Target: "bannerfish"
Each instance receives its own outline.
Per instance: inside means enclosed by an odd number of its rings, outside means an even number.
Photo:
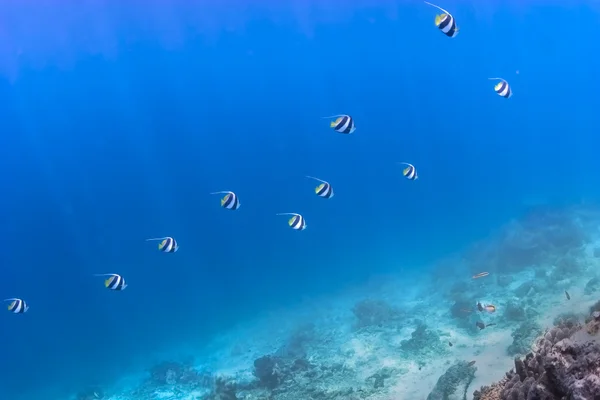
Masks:
[[[416,168],[412,164],[404,162],[399,163],[407,166],[404,168],[402,172],[404,177],[405,177],[409,180],[417,180],[418,176]]]
[[[482,304],[479,302],[478,301],[477,306],[478,310],[481,312],[485,311],[489,313],[493,313],[496,311],[496,307],[494,305],[488,304]]]
[[[127,286],[123,277],[118,274],[95,274],[95,276],[106,276],[110,277],[106,279],[104,283],[106,288],[110,289],[111,290],[120,291],[124,290]]]
[[[570,297],[571,298],[569,294],[565,289],[565,295],[568,301],[569,299],[570,301]]]
[[[12,302],[8,305],[7,309],[11,312],[17,314],[22,314],[28,311],[29,307],[25,301],[21,299],[17,298],[11,298],[3,300]]]
[[[459,32],[459,27],[458,27],[454,18],[449,12],[438,6],[434,4],[425,1],[425,3],[443,12],[435,16],[435,24],[442,33],[451,38],[456,37]]]
[[[225,196],[221,198],[221,199],[220,203],[223,208],[230,210],[235,210],[239,209],[241,205],[238,197],[234,192],[230,191],[217,191],[219,192],[214,192],[210,194],[225,194]]]
[[[302,231],[306,229],[307,225],[305,220],[303,216],[297,213],[279,213],[275,215],[289,215],[293,216],[289,219],[288,224],[291,228],[295,230]]]
[[[158,245],[158,250],[165,253],[172,253],[176,252],[179,248],[178,244],[174,238],[172,237],[164,237],[160,238],[156,238],[146,239],[146,241],[161,241]]]
[[[339,115],[335,115],[326,117],[322,117],[325,119],[336,118],[336,119],[330,122],[330,128],[334,129],[336,132],[344,134],[349,134],[353,133],[356,129],[354,120],[351,116],[344,114]]]
[[[482,272],[477,274],[473,276],[472,275],[472,279],[478,279],[489,275],[489,272]]]
[[[494,78],[487,78],[490,80],[497,80],[501,81],[494,86],[494,90],[499,96],[509,99],[512,95],[512,91],[510,86],[507,81],[501,78],[496,77]]]
[[[332,187],[328,182],[315,177],[309,176],[305,176],[308,178],[321,182],[315,189],[315,193],[320,197],[327,199],[333,198],[334,194]]]

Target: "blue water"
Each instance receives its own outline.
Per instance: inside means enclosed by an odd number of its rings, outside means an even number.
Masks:
[[[441,5],[452,12],[462,30],[454,40],[441,35],[433,23],[436,11],[419,1],[323,2],[230,2],[221,6],[180,2],[119,5],[115,2],[71,4],[69,12],[59,12],[57,2],[6,5],[0,10],[3,78],[0,83],[1,234],[2,238],[0,298],[23,297],[31,307],[27,315],[0,314],[0,397],[10,400],[31,399],[47,390],[57,397],[96,383],[106,384],[142,366],[152,354],[185,344],[200,347],[220,331],[268,309],[285,306],[387,273],[423,274],[439,258],[468,246],[535,203],[559,205],[598,200],[600,191],[597,96],[600,91],[597,33],[600,14],[591,1],[579,1],[568,7],[547,3],[444,1]],[[351,114],[358,129],[351,135],[337,134],[321,116]],[[94,273],[122,273],[130,287],[118,294],[105,289]],[[219,207],[219,198],[208,193],[221,190],[235,190],[243,206],[233,213]],[[175,236],[181,247],[176,254],[162,254],[145,238]],[[328,201],[317,197],[307,174],[331,181],[336,196]],[[290,230],[280,212],[300,212],[309,226],[303,233]],[[509,80],[514,96],[507,100],[495,95],[489,76]],[[415,183],[402,178],[400,161],[413,162],[420,176]]]

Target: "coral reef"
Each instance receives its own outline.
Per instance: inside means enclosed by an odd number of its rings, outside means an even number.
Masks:
[[[513,356],[519,354],[524,354],[530,351],[531,347],[536,338],[542,333],[542,331],[538,324],[532,321],[527,320],[522,323],[515,329],[511,335],[513,339],[512,344],[507,349],[507,354]]]
[[[444,351],[445,347],[440,340],[439,334],[431,330],[422,322],[418,320],[416,329],[412,333],[410,339],[401,341],[400,348],[404,351],[413,355],[423,355],[435,351]]]
[[[474,378],[476,369],[473,363],[469,363],[465,361],[460,361],[448,368],[446,372],[439,378],[435,386],[431,392],[427,397],[427,400],[447,400],[451,398],[459,398],[465,400],[467,399],[467,392],[470,384]],[[461,397],[455,397],[453,396],[460,388]]]
[[[474,393],[474,400],[516,400],[527,399],[560,400],[564,399],[583,400],[600,400],[600,336],[598,332],[600,328],[600,311],[593,311],[585,327],[571,320],[563,322],[549,330],[537,341],[535,350],[527,355],[523,360],[519,358],[515,359],[515,368],[507,373],[506,377],[501,381],[489,387],[483,387]]]

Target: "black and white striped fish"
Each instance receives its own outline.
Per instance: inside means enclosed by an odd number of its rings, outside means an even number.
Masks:
[[[330,128],[334,129],[337,132],[344,134],[349,134],[353,133],[356,129],[354,121],[352,117],[348,115],[332,115],[334,116],[324,117],[325,119],[336,118],[335,120],[330,122]]]
[[[17,298],[11,298],[3,300],[12,302],[8,305],[8,311],[9,311],[16,314],[20,314],[24,313],[28,311],[29,307],[24,300]]]
[[[158,247],[159,251],[166,253],[172,253],[176,252],[179,248],[178,244],[174,238],[172,237],[162,237],[160,238],[156,238],[146,239],[146,241],[161,241],[159,242]]]
[[[315,193],[320,197],[328,199],[333,198],[334,194],[332,187],[328,182],[315,177],[309,176],[305,176],[308,178],[321,182],[315,189]]]
[[[487,78],[490,80],[497,80],[501,81],[497,83],[494,87],[494,91],[500,96],[509,99],[512,95],[512,90],[510,86],[507,81],[501,78],[496,77],[494,78]]]
[[[220,203],[223,208],[230,210],[235,210],[239,209],[241,205],[238,197],[234,192],[228,191],[217,191],[219,192],[214,192],[210,194],[225,194],[225,196],[221,199],[221,203]]]
[[[305,220],[303,216],[297,213],[279,213],[275,215],[290,215],[293,217],[289,219],[288,224],[292,229],[296,230],[301,231],[305,230],[307,226]]]
[[[439,29],[443,33],[447,36],[452,38],[456,37],[459,32],[459,29],[453,16],[449,12],[438,6],[429,2],[425,1],[425,3],[442,11],[444,13],[436,15],[435,20],[435,24]]]
[[[108,276],[104,283],[105,287],[111,290],[114,290],[119,291],[124,290],[127,286],[123,277],[117,274],[95,274],[95,276]]]
[[[399,163],[407,166],[403,170],[403,176],[410,180],[414,180],[418,179],[418,176],[416,168],[412,164],[404,162]]]

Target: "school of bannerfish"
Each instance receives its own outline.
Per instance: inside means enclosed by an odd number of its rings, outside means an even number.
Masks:
[[[436,8],[442,13],[435,16],[435,25],[443,34],[451,38],[455,38],[460,30],[452,14],[435,4],[424,2],[428,5]],[[335,131],[342,134],[352,134],[356,129],[355,121],[350,115],[344,114],[327,116],[323,119],[332,119],[329,126]],[[209,194],[218,194],[223,195],[220,201],[221,208],[234,211],[239,209],[241,205],[239,198],[234,191],[218,191]],[[105,288],[115,291],[123,291],[127,286],[123,277],[116,273],[94,274],[98,277],[106,277],[104,284]],[[176,253],[180,247],[174,237],[161,237],[157,238],[145,239],[149,241],[158,241],[158,251],[165,253]],[[302,214],[291,212],[275,214],[279,216],[289,216],[288,224],[291,229],[303,232],[307,227],[307,222]],[[317,196],[326,199],[331,199],[334,195],[332,185],[328,182],[319,178],[308,176],[306,177],[319,183],[314,189]],[[4,301],[10,302],[8,306],[8,311],[15,314],[24,314],[29,310],[29,306],[23,298],[6,298]],[[512,88],[506,80],[497,77],[487,79],[498,81],[493,88],[497,95],[509,99],[512,95]],[[401,162],[405,167],[402,171],[403,176],[408,180],[415,181],[418,177],[416,166],[407,162]],[[487,311],[492,312],[492,305],[483,306]]]

